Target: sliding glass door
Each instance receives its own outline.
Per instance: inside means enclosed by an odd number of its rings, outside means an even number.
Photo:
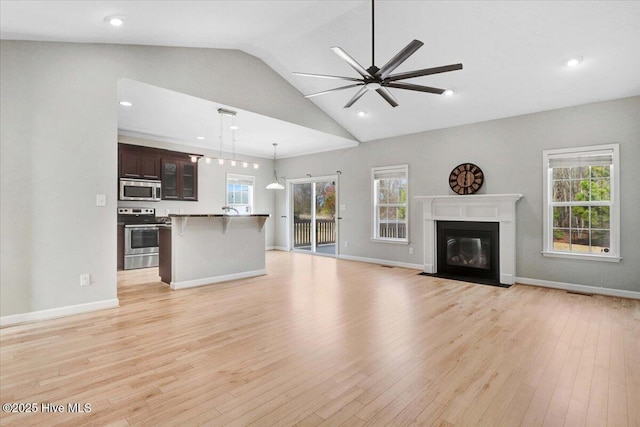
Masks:
[[[322,180],[307,180],[303,182],[295,182],[291,184],[292,212],[291,231],[292,249],[297,251],[336,256],[337,227],[336,220],[336,180],[324,179]]]
[[[312,226],[314,215],[313,202],[313,183],[295,183],[293,186],[293,246],[294,250],[307,251],[314,251],[315,243],[313,237]]]

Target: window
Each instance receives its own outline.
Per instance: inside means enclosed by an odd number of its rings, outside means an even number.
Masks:
[[[373,239],[378,241],[408,243],[408,165],[400,165],[400,166],[378,167],[372,169],[373,191]]]
[[[619,157],[618,144],[597,146],[543,151],[544,189],[544,255],[583,259],[598,259],[608,261],[620,261],[619,244]]]
[[[239,214],[251,214],[253,211],[253,194],[255,177],[245,175],[227,174],[227,183],[226,198],[227,206],[237,209]]]

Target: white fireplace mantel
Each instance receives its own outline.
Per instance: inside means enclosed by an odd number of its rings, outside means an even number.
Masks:
[[[437,256],[436,221],[458,221],[499,222],[499,243],[500,283],[509,285],[515,282],[516,215],[515,210],[516,202],[521,198],[523,194],[483,194],[461,196],[453,195],[431,196],[418,196],[414,198],[423,203],[424,237],[424,272],[429,273],[437,273]]]

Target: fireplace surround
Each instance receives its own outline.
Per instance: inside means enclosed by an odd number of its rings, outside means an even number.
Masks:
[[[424,265],[424,273],[435,274],[439,272],[437,261],[438,257],[437,224],[444,221],[461,222],[498,223],[498,270],[496,275],[498,283],[504,285],[512,285],[515,281],[516,273],[515,269],[516,231],[516,202],[523,196],[520,194],[478,194],[461,196],[448,195],[440,196],[419,196],[414,198],[423,203]]]

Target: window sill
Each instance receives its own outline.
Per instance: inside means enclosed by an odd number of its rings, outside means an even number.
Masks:
[[[394,244],[405,245],[409,245],[409,240],[389,239],[375,238],[371,238],[372,243],[373,242],[382,243]]]
[[[569,253],[562,252],[542,251],[543,256],[548,257],[562,258],[584,260],[594,261],[615,262],[620,262],[622,259],[622,257],[617,256],[589,254],[585,254]]]

